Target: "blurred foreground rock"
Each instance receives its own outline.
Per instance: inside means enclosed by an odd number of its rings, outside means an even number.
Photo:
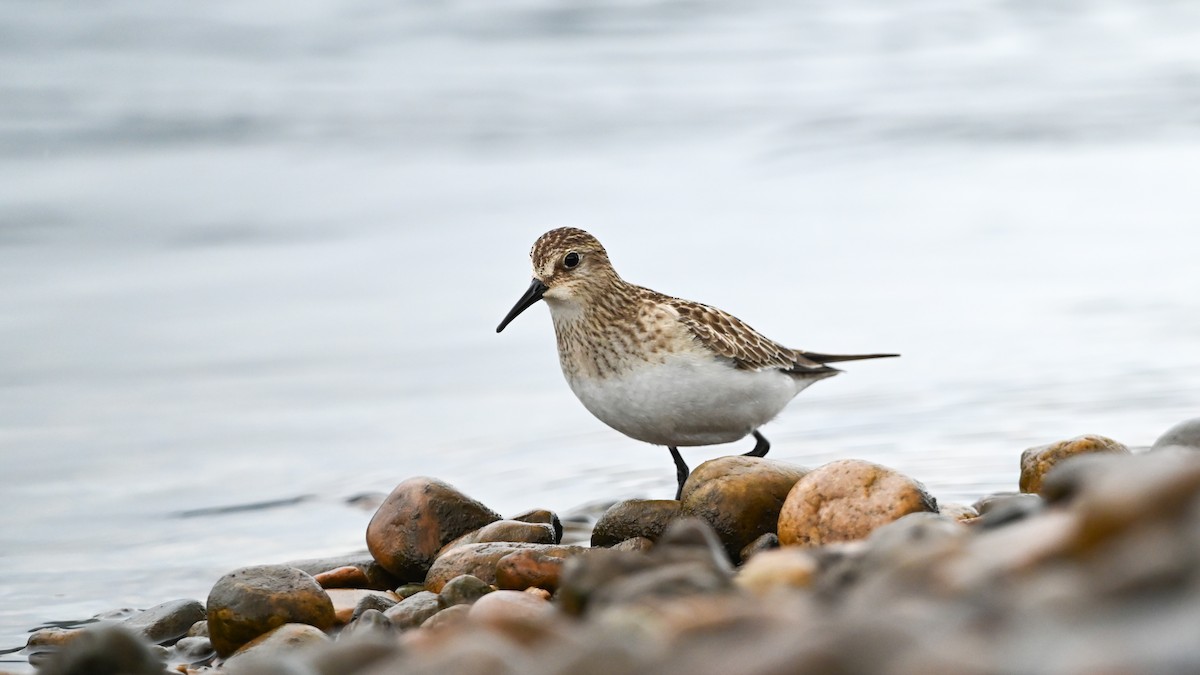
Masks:
[[[675,674],[880,673],[885,675],[1025,673],[1200,673],[1200,453],[1171,451],[1135,454],[1093,451],[1048,466],[1037,494],[997,494],[941,512],[917,481],[884,467],[859,461],[834,462],[811,471],[738,460],[685,490],[683,505],[620,505],[596,548],[523,541],[440,544],[421,583],[397,587],[395,595],[367,589],[335,589],[340,617],[354,611],[343,629],[313,621],[266,627],[214,670],[240,675],[364,675],[466,673],[527,675],[653,673]],[[96,658],[127,659],[131,673],[161,672],[161,656],[124,627],[119,634],[43,633],[42,644],[57,644],[52,673],[75,674]],[[186,640],[204,640],[205,623],[196,622],[168,660],[182,673],[213,672],[180,660]],[[770,501],[734,504],[725,497],[758,494],[783,500],[775,527],[760,517]],[[206,629],[216,637],[228,631],[215,608],[237,604],[213,590]],[[312,578],[288,566],[274,572],[313,593],[324,593]],[[170,603],[181,618],[155,634],[172,635],[197,612],[194,603]],[[707,484],[713,495],[704,504],[730,503],[713,514],[687,513]],[[343,571],[325,577],[329,584],[370,583],[365,574]],[[257,597],[261,583],[236,587],[221,579],[226,592]],[[745,528],[714,529],[713,521],[749,524]],[[530,518],[554,531],[548,511]],[[151,611],[141,622],[158,626]],[[96,640],[114,656],[101,656]]]

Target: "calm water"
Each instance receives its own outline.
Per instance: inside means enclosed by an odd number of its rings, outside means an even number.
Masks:
[[[1022,448],[1087,432],[1145,446],[1172,423],[1200,414],[1200,6],[1193,2],[959,2],[751,3],[616,1],[437,2],[42,2],[0,2],[0,648],[20,645],[34,625],[185,596],[204,598],[213,580],[233,567],[359,549],[369,513],[345,502],[419,473],[437,475],[504,512],[542,505],[562,511],[591,500],[671,493],[674,473],[667,452],[628,440],[587,415],[560,378],[547,311],[535,307],[499,336],[493,328],[529,282],[528,248],[541,231],[564,224],[598,234],[626,279],[726,308],[786,344],[822,351],[901,351],[902,360],[848,364],[846,375],[810,388],[767,430],[775,457],[813,465],[844,456],[875,460],[911,473],[947,501],[1014,487]],[[208,509],[290,499],[276,508],[213,514]],[[750,446],[689,450],[693,463]]]

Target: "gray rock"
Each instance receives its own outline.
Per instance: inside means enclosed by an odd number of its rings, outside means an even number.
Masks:
[[[418,627],[441,609],[440,599],[437,594],[427,591],[423,591],[407,598],[383,613],[397,629],[404,630]]]
[[[213,658],[217,654],[208,637],[183,637],[174,644],[175,658],[185,663],[192,664],[200,664]]]
[[[126,619],[124,625],[140,637],[157,644],[167,643],[185,636],[196,622],[205,620],[206,614],[204,605],[194,599],[180,599],[159,604]]]
[[[1194,450],[1200,450],[1200,417],[1181,422],[1172,427],[1160,436],[1150,449],[1156,451],[1171,447],[1184,448]]]
[[[440,607],[445,608],[463,604],[470,604],[494,590],[489,584],[472,575],[462,575],[452,579],[446,583],[438,594]]]
[[[164,663],[158,651],[149,643],[125,627],[118,625],[101,625],[84,629],[80,636],[57,653],[50,656],[39,667],[39,675],[102,675],[110,673],[124,675],[164,675]]]

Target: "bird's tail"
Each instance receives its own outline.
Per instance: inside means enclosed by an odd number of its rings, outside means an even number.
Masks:
[[[806,358],[821,364],[837,362],[896,357],[900,356],[899,354],[889,353],[861,354],[845,355],[827,354],[805,351],[798,352]]]

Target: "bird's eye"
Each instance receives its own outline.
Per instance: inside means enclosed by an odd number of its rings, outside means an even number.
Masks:
[[[578,253],[574,252],[569,252],[564,258],[563,263],[565,268],[573,268],[577,266],[580,261],[580,257]]]

